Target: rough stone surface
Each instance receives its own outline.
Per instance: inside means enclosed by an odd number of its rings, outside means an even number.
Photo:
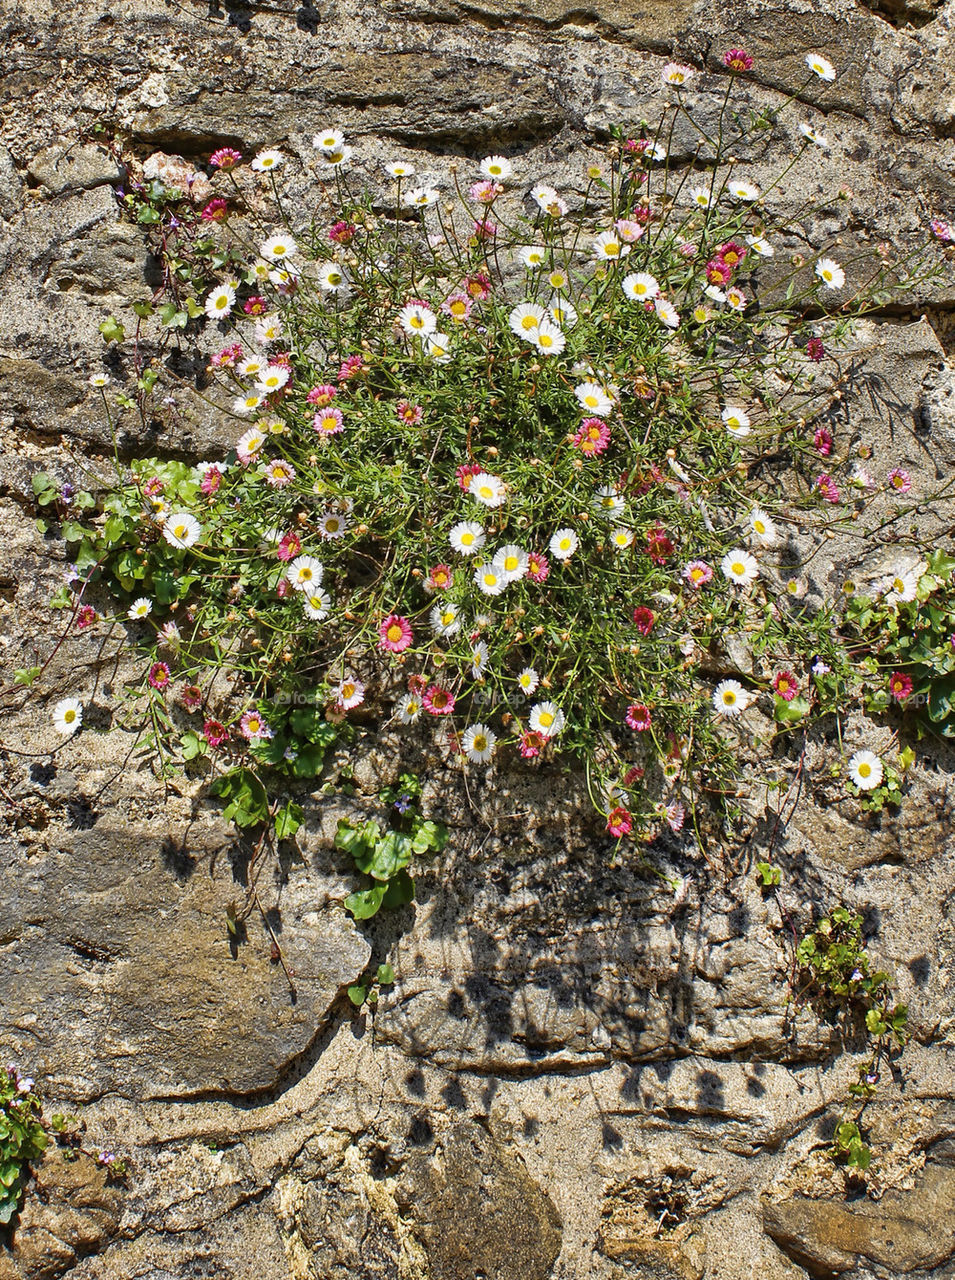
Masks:
[[[0,120],[0,697],[0,1054],[40,1080],[50,1111],[81,1108],[84,1150],[122,1154],[130,1171],[118,1184],[87,1153],[71,1164],[55,1151],[39,1163],[16,1228],[0,1241],[0,1280],[175,1280],[211,1275],[230,1280],[761,1280],[840,1275],[849,1280],[950,1276],[953,1253],[955,859],[951,748],[922,746],[902,813],[870,817],[825,779],[837,745],[822,733],[806,744],[798,808],[780,819],[780,794],[755,787],[725,849],[671,843],[653,865],[686,881],[680,897],[640,864],[608,867],[609,844],[570,818],[584,791],[578,779],[505,779],[465,791],[453,769],[429,778],[428,806],[454,826],[451,846],[420,873],[416,904],[372,927],[351,925],[340,904],[354,884],[332,844],[338,817],[371,810],[398,757],[384,746],[356,743],[352,800],[309,797],[300,853],[262,871],[243,937],[230,947],[225,908],[247,904],[250,850],[235,845],[190,778],[165,791],[108,711],[125,671],[90,635],[69,640],[30,699],[8,681],[50,649],[49,596],[63,578],[62,547],[30,522],[31,474],[40,469],[73,483],[117,449],[200,458],[232,443],[232,424],[205,396],[202,375],[212,337],[164,371],[172,413],[162,425],[124,414],[113,439],[88,376],[101,368],[123,377],[97,327],[156,289],[156,268],[139,229],[123,220],[112,184],[125,179],[115,153],[206,198],[205,160],[214,145],[281,145],[291,159],[280,176],[290,207],[307,209],[318,188],[311,133],[333,122],[355,142],[355,177],[383,191],[381,161],[406,156],[426,182],[448,188],[452,166],[500,149],[580,202],[585,164],[615,124],[632,130],[658,110],[661,66],[672,56],[708,70],[696,93],[704,119],[716,121],[723,92],[721,50],[742,44],[756,59],[741,98],[755,112],[798,99],[787,137],[767,152],[742,150],[738,161],[761,183],[797,149],[802,118],[832,143],[774,193],[793,223],[780,255],[839,241],[846,257],[884,241],[907,252],[931,214],[955,217],[955,5],[952,0],[750,0],[730,7],[711,0],[380,0],[166,5],[158,0],[28,0],[1,13]],[[955,466],[955,282],[950,272],[858,328],[837,435],[873,451],[873,470],[904,465],[918,494],[939,488]],[[914,1041],[883,1077],[865,1122],[879,1156],[865,1197],[825,1155],[860,1059],[860,1040],[787,1003],[793,934],[839,901],[864,912],[871,951],[909,1007]],[[881,574],[899,555],[890,542],[862,556],[857,540],[799,533],[766,564],[783,586],[797,557],[812,558],[804,587],[810,603]],[[92,671],[84,692],[90,729],[52,756],[48,706]],[[387,959],[399,976],[375,1009],[355,1013],[342,991],[362,971]],[[841,728],[845,747],[888,748],[893,732],[851,717]],[[783,909],[758,889],[752,864],[769,852],[784,872]],[[952,509],[924,503],[915,517],[926,537],[950,536]],[[830,89],[806,72],[806,53],[829,56],[841,73]],[[742,644],[721,658],[725,671],[764,675]],[[671,150],[689,164],[696,140],[679,127]],[[294,1003],[266,923],[293,973]],[[757,735],[769,729],[755,708],[744,722]],[[891,515],[878,498],[865,519]]]

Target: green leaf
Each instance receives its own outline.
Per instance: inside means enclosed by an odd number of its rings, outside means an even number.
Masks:
[[[147,319],[154,313],[154,309],[150,302],[146,301],[138,301],[133,304],[132,309],[137,316],[142,319]]]
[[[124,327],[115,317],[111,315],[98,326],[99,331],[107,344],[114,342],[119,343],[125,339],[125,331]],[[158,216],[153,220],[158,220]]]
[[[942,548],[938,548],[928,556],[928,571],[933,574],[943,579],[949,579],[955,570],[955,557],[945,552]]]
[[[379,984],[384,986],[393,984],[395,980],[395,974],[392,966],[386,962],[378,966],[376,978]]]
[[[402,870],[391,880],[387,887],[382,904],[386,909],[394,910],[406,905],[414,899],[415,893],[414,880],[406,870]]]
[[[290,801],[278,809],[275,814],[275,834],[277,839],[281,840],[291,838],[303,824],[305,817],[303,807]]]
[[[339,819],[335,840],[336,847],[350,854],[357,861],[370,855],[376,844],[380,835],[380,830],[377,823],[373,821],[365,823],[361,828],[357,828],[346,819]]]
[[[208,753],[208,744],[194,732],[188,730],[180,737],[180,752],[184,761],[189,761]]]
[[[297,777],[313,777],[318,775],[323,768],[325,753],[321,746],[310,744],[301,748],[292,765],[292,772]]]
[[[31,484],[35,495],[38,496],[46,492],[50,492],[55,491],[55,485],[53,479],[48,473],[42,472],[35,472],[31,478]]]
[[[799,695],[788,702],[777,694],[774,698],[774,718],[778,723],[788,725],[797,723],[805,718],[809,714],[810,706],[808,699]]]
[[[389,830],[382,840],[376,842],[370,855],[356,856],[356,864],[360,870],[380,881],[389,881],[402,869],[410,863],[412,855],[412,841],[406,834]]]
[[[360,1007],[365,1001],[369,991],[365,985],[357,984],[349,987],[347,991],[350,1000],[356,1007]]]
[[[756,868],[762,879],[762,887],[766,888],[781,884],[781,869],[767,862],[756,862]]]
[[[950,675],[931,683],[929,694],[928,714],[930,719],[936,723],[946,720],[953,712],[953,695],[955,695],[955,676]]]
[[[28,687],[32,685],[41,673],[42,669],[39,665],[27,668],[17,669],[14,673],[14,684]]]
[[[344,903],[345,908],[352,914],[355,919],[367,919],[373,917],[378,911],[385,896],[386,886],[379,884],[370,889],[354,893],[345,898]]]

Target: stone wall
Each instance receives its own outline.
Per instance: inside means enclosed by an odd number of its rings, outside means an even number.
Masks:
[[[677,844],[654,853],[657,865],[686,878],[682,896],[638,866],[607,874],[608,844],[573,821],[573,780],[555,814],[554,779],[466,793],[453,770],[430,777],[430,808],[453,826],[451,846],[420,878],[418,902],[396,917],[359,929],[339,905],[353,883],[332,841],[338,815],[367,807],[400,758],[385,742],[360,753],[353,800],[314,796],[301,849],[260,883],[296,981],[295,1001],[256,918],[243,945],[230,945],[224,913],[243,886],[243,853],[194,783],[161,784],[130,755],[135,739],[116,721],[110,734],[85,733],[56,753],[45,707],[6,686],[0,734],[4,822],[0,911],[0,1054],[36,1076],[51,1104],[79,1114],[89,1151],[108,1148],[129,1158],[127,1186],[112,1186],[92,1158],[44,1160],[0,1260],[0,1277],[159,1278],[473,1280],[753,1280],[757,1277],[951,1275],[955,1249],[952,754],[921,750],[913,794],[897,817],[870,818],[816,777],[787,823],[755,789],[742,828],[717,852]],[[347,131],[371,180],[381,157],[409,153],[424,177],[443,182],[454,159],[503,150],[527,173],[570,188],[608,127],[653,115],[661,64],[673,54],[717,71],[722,49],[742,43],[757,61],[745,94],[755,106],[779,104],[792,91],[834,144],[778,194],[794,208],[810,194],[822,210],[807,239],[909,246],[930,213],[955,214],[955,5],[928,0],[781,0],[720,5],[703,0],[393,0],[260,5],[23,0],[0,11],[0,512],[0,592],[4,677],[50,649],[49,597],[64,567],[29,519],[30,474],[40,467],[72,480],[110,445],[87,375],[104,360],[98,323],[148,292],[152,269],[140,231],[119,218],[112,188],[123,171],[106,138],[138,162],[159,151],[200,163],[216,145],[278,145],[303,162],[287,171],[289,196],[308,200],[311,133],[329,121]],[[864,1197],[825,1155],[860,1045],[787,1004],[792,930],[841,901],[865,913],[871,950],[909,1005],[914,1038],[868,1114],[879,1159]],[[950,363],[955,284],[951,277],[871,321],[859,339],[860,371],[847,412],[877,452],[932,489],[955,463],[955,386]],[[122,677],[91,637],[76,637],[51,667],[50,692],[82,680],[88,725],[105,729]],[[231,435],[187,380],[178,382],[170,422],[123,447],[205,455]],[[355,1014],[344,989],[366,965],[389,959],[399,978],[374,1011]],[[823,593],[860,569],[857,549],[840,544],[816,559],[813,583]],[[759,890],[752,865],[770,847],[784,871],[784,913]],[[832,92],[803,84],[805,52],[822,52],[841,69]],[[852,723],[853,740],[885,746],[891,731]],[[951,529],[952,512],[925,511],[926,527]],[[753,175],[772,171],[780,153],[751,159]]]

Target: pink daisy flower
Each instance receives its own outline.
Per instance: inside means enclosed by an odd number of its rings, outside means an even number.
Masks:
[[[335,243],[346,245],[352,241],[357,230],[356,226],[345,221],[339,220],[329,229],[328,236],[329,240]]]
[[[287,486],[295,479],[296,473],[294,467],[283,459],[274,459],[267,464],[265,471],[265,480],[270,486],[279,488]]]
[[[785,670],[778,673],[774,678],[773,687],[777,695],[787,702],[791,702],[796,696],[798,692],[798,681],[791,671]]]
[[[316,433],[323,437],[328,437],[340,433],[343,429],[343,416],[340,410],[330,407],[317,412],[313,419],[313,427]]]
[[[707,263],[705,269],[705,276],[708,283],[718,287],[728,283],[732,276],[732,269],[729,264],[718,259],[714,259]]]
[[[283,535],[278,544],[276,554],[279,561],[288,562],[301,554],[303,546],[301,539],[295,532],[290,532]]]
[[[491,180],[482,180],[472,184],[469,189],[469,195],[471,199],[484,204],[491,204],[504,190],[502,185]]]
[[[486,218],[479,220],[475,220],[473,226],[473,235],[480,241],[484,241],[492,239],[498,234],[498,225]]]
[[[475,301],[484,301],[490,294],[492,289],[491,280],[485,272],[477,272],[467,277],[464,283],[467,292]]]
[[[826,457],[831,454],[833,446],[833,438],[830,432],[824,427],[820,427],[814,432],[813,443],[814,447],[820,455]]]
[[[649,636],[654,626],[655,620],[655,615],[652,609],[644,606],[640,606],[634,609],[633,616],[633,620],[639,633],[645,637]]]
[[[188,685],[183,688],[180,697],[181,701],[185,709],[190,712],[197,710],[201,704],[202,700],[202,691],[198,686],[192,685]]]
[[[747,255],[747,249],[736,241],[730,241],[721,245],[716,254],[716,259],[733,269],[741,265]]]
[[[651,727],[651,714],[648,707],[643,704],[633,704],[628,707],[625,718],[625,723],[632,729],[639,732],[646,732]]]
[[[233,148],[229,147],[224,147],[216,150],[210,157],[209,163],[213,167],[223,171],[227,171],[233,168],[241,162],[242,158],[241,153]]]
[[[391,614],[384,619],[379,628],[379,648],[392,653],[402,653],[413,643],[413,633],[409,620],[405,617],[399,615]]]
[[[522,733],[520,737],[519,750],[523,759],[530,759],[538,757],[542,748],[546,745],[546,741],[542,735],[536,731],[528,730]]]
[[[427,712],[435,716],[448,715],[453,711],[455,704],[454,695],[447,689],[440,685],[432,684],[425,691],[422,697],[422,705]]]
[[[418,405],[413,405],[406,400],[400,400],[396,406],[396,413],[400,420],[409,425],[417,425],[422,421],[424,412],[422,406]]]
[[[227,201],[221,197],[215,197],[208,202],[201,212],[200,217],[202,221],[212,221],[221,222],[225,220],[228,212],[228,208]]]
[[[911,480],[908,472],[900,468],[896,468],[889,473],[887,479],[890,486],[900,493],[907,493],[911,488]]]
[[[338,380],[339,384],[343,384],[363,372],[365,366],[364,357],[360,354],[355,354],[346,358],[341,364],[338,375]]]
[[[815,487],[820,496],[830,503],[836,504],[840,502],[840,494],[839,490],[831,476],[826,472],[817,477]]]
[[[157,477],[153,476],[146,481],[143,486],[143,492],[145,496],[150,497],[155,496],[162,493],[164,488],[163,482]]]
[[[203,728],[203,736],[207,743],[214,747],[219,747],[228,741],[229,737],[229,731],[220,721],[213,719],[209,719],[205,721]]]
[[[463,323],[470,316],[473,304],[471,298],[465,293],[459,292],[451,295],[441,304],[441,311],[457,323]]]
[[[98,616],[95,608],[91,605],[83,605],[78,611],[75,624],[77,630],[84,630],[93,625],[96,621]]]
[[[674,547],[672,541],[667,535],[663,526],[657,523],[654,527],[646,531],[646,550],[652,562],[656,564],[663,564],[668,557],[674,553]]]
[[[543,583],[549,575],[550,567],[547,557],[541,553],[532,550],[528,556],[528,567],[526,573],[526,577],[538,583]]]
[[[587,418],[581,424],[573,438],[573,442],[580,452],[589,456],[597,456],[603,453],[609,445],[610,439],[610,427],[602,418]]]
[[[698,590],[713,578],[713,568],[704,562],[696,560],[688,563],[682,572],[682,576],[692,589]]]
[[[616,838],[621,838],[629,834],[632,830],[632,817],[626,809],[621,807],[617,807],[610,811],[607,821],[607,831]]]
[[[899,702],[904,702],[913,692],[913,679],[908,675],[895,670],[889,678],[889,692],[893,699]]]
[[[249,710],[242,715],[239,724],[240,733],[247,741],[255,741],[272,738],[272,732],[260,712],[256,710]]]
[[[456,468],[456,478],[460,488],[468,493],[472,476],[482,473],[482,467],[477,464],[462,464]]]
[[[331,693],[336,706],[343,710],[349,710],[358,706],[364,701],[365,689],[363,683],[351,677],[346,677],[341,680],[339,684],[332,689]]]
[[[453,573],[450,566],[442,563],[434,566],[429,569],[425,584],[425,588],[429,593],[444,592],[453,584]]]
[[[337,394],[337,388],[330,384],[322,384],[314,386],[310,389],[306,397],[307,402],[311,405],[321,408],[328,407]]]
[[[164,691],[168,686],[171,680],[171,674],[169,666],[163,662],[157,662],[151,666],[148,677],[148,682],[151,687],[159,691]]]
[[[813,337],[807,342],[806,351],[808,358],[814,362],[819,362],[825,357],[825,348],[822,340],[817,337]]]
[[[748,71],[753,67],[753,58],[745,50],[739,49],[730,49],[724,53],[722,59],[723,65],[732,71],[738,73]]]
[[[211,357],[211,364],[215,367],[232,367],[243,358],[243,349],[241,343],[235,343],[222,349]]]

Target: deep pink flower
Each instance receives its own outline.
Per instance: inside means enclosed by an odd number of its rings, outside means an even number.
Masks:
[[[413,405],[406,400],[400,400],[396,406],[396,413],[400,420],[409,425],[418,425],[422,421],[424,412],[422,406],[418,405]]]
[[[610,441],[610,427],[603,419],[590,417],[583,420],[573,438],[573,442],[580,452],[588,456],[594,456],[602,454],[608,446]]]
[[[840,493],[838,488],[830,475],[825,472],[817,477],[815,487],[820,496],[830,503],[836,504],[840,502]]]
[[[747,256],[747,248],[735,241],[729,241],[720,246],[715,256],[717,260],[722,262],[733,269],[741,265]]]
[[[473,235],[480,241],[484,241],[492,239],[498,234],[498,225],[486,218],[479,220],[475,220],[473,226]]]
[[[481,473],[483,469],[479,464],[462,464],[456,468],[456,478],[459,486],[465,493],[469,491],[470,483],[473,476]]]
[[[328,234],[329,240],[335,243],[346,245],[352,241],[357,230],[356,226],[340,219],[330,228]]]
[[[631,704],[627,710],[625,718],[626,725],[635,731],[644,732],[650,729],[651,723],[651,714],[648,707],[643,704]]]
[[[209,162],[211,166],[223,171],[227,171],[233,168],[242,161],[241,153],[233,148],[229,147],[222,147],[211,154]]]
[[[204,472],[200,487],[201,492],[208,496],[214,495],[220,486],[223,478],[222,473],[215,467],[210,467]]]
[[[78,611],[75,624],[77,630],[84,630],[93,625],[96,621],[98,616],[94,606],[86,604],[80,607]]]
[[[545,738],[538,731],[528,730],[521,733],[519,748],[522,758],[529,759],[539,756],[541,750],[546,744]]]
[[[713,259],[706,264],[705,271],[705,276],[708,283],[718,286],[728,284],[732,276],[732,269],[729,264],[717,259]]]
[[[948,243],[955,240],[955,231],[950,223],[940,218],[931,218],[930,223],[931,229],[936,238],[943,242]]]
[[[272,738],[272,732],[264,718],[258,710],[249,710],[240,718],[239,731],[247,741],[257,741]]]
[[[266,313],[268,304],[265,298],[260,295],[253,295],[243,303],[243,310],[245,314],[253,316],[259,316]]]
[[[413,633],[409,620],[404,616],[389,614],[382,622],[379,627],[379,649],[394,653],[403,653],[413,642]]]
[[[283,562],[288,562],[301,554],[303,546],[301,539],[298,534],[293,531],[283,535],[278,544],[276,552],[277,558]]]
[[[355,354],[346,358],[341,364],[338,375],[338,380],[339,384],[343,384],[364,371],[365,367],[364,357],[360,354]]]
[[[281,577],[276,586],[276,596],[280,599],[284,599],[289,595],[292,589],[291,585],[287,578]]]
[[[808,358],[814,362],[819,362],[825,357],[825,350],[823,342],[819,337],[813,337],[807,342],[806,351]]]
[[[526,573],[526,577],[540,584],[544,582],[549,575],[550,569],[549,561],[543,553],[531,551],[528,556],[528,567]]]
[[[164,488],[163,482],[158,477],[154,476],[146,481],[143,486],[143,492],[145,496],[152,497],[162,493]]]
[[[621,838],[629,834],[632,830],[632,817],[626,809],[621,807],[616,807],[609,813],[607,821],[607,831],[616,838]]]
[[[337,388],[329,384],[321,384],[315,386],[310,389],[306,397],[307,402],[311,405],[321,408],[326,407],[331,403],[337,394]]]
[[[229,737],[229,731],[222,723],[214,719],[209,719],[205,721],[203,728],[203,736],[209,745],[215,747],[219,747],[228,741]]]
[[[164,691],[169,685],[171,678],[171,674],[169,666],[163,662],[157,662],[151,666],[148,677],[148,684],[159,691]]]
[[[753,58],[745,50],[739,49],[730,49],[724,53],[722,59],[723,65],[732,71],[737,73],[751,70],[753,64]]]
[[[492,290],[491,279],[483,272],[477,272],[468,276],[465,281],[465,287],[469,295],[477,301],[484,301],[490,294]]]
[[[202,221],[212,221],[221,222],[225,220],[228,212],[228,208],[227,201],[221,197],[213,197],[202,210],[200,216]]]
[[[913,679],[907,674],[896,671],[891,674],[889,681],[889,691],[892,698],[899,702],[905,701],[913,692]]]
[[[241,343],[236,343],[222,349],[211,357],[211,364],[215,367],[233,367],[243,356],[244,352]]]
[[[833,446],[833,437],[829,431],[824,427],[820,427],[814,432],[813,443],[814,447],[820,455],[826,457],[831,454]]]
[[[422,704],[425,710],[431,714],[438,716],[452,714],[455,704],[455,697],[448,689],[434,683],[426,689],[422,697]]]
[[[633,616],[633,620],[639,633],[645,637],[649,636],[653,628],[655,621],[655,615],[652,609],[644,606],[640,606],[634,609]]]
[[[192,685],[186,685],[181,692],[181,701],[186,710],[191,712],[197,710],[201,704],[202,700],[202,691],[198,686]]]
[[[653,563],[662,564],[674,551],[674,547],[663,526],[657,523],[654,527],[646,531],[646,551]]]
[[[425,584],[425,589],[430,593],[446,591],[453,583],[453,572],[449,564],[441,563],[430,568]]]
[[[798,692],[798,681],[792,672],[787,669],[778,673],[773,679],[773,687],[777,695],[788,703],[794,699]]]
[[[908,472],[903,469],[896,468],[889,473],[887,479],[890,486],[900,493],[907,493],[911,488],[911,479]]]
[[[324,437],[330,436],[340,433],[343,429],[343,415],[338,409],[330,407],[319,411],[313,417],[313,427],[316,433]]]

